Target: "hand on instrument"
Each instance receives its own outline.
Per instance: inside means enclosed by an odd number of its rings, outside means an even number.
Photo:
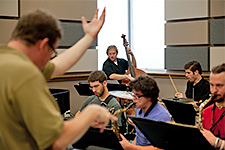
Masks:
[[[127,48],[128,55],[129,54],[133,55],[133,53],[129,47],[125,47]]]
[[[199,108],[199,107],[202,102],[202,100],[198,101],[200,102],[195,101],[194,100],[193,105],[195,108]]]
[[[121,133],[120,136],[122,140],[120,141],[119,141],[124,150],[130,149],[129,148],[131,144]]]
[[[133,78],[133,77],[129,75],[124,75],[127,77],[125,78],[131,81],[135,80],[135,78]]]
[[[203,135],[212,146],[214,145],[217,138],[218,137],[215,137],[211,131],[204,129],[202,130],[200,130]]]
[[[194,106],[192,107],[199,108],[198,104],[197,106],[198,102],[194,101],[192,102],[188,102],[187,104],[192,104]]]
[[[132,120],[128,117],[127,121],[130,125],[135,126],[135,125]]]
[[[183,94],[179,92],[178,91],[175,95],[176,98],[184,98]]]
[[[85,17],[83,16],[81,17],[83,29],[85,34],[89,34],[91,37],[96,38],[96,37],[98,33],[102,27],[104,23],[105,19],[105,7],[99,19],[98,18],[98,9],[97,9],[93,18],[90,23],[87,23],[87,21]]]

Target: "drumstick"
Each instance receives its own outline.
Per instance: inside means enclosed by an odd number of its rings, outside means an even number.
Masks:
[[[176,93],[178,93],[177,89],[175,85],[171,76],[169,75],[171,82],[174,88]]]

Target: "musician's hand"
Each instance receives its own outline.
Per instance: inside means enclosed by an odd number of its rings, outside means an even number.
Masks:
[[[136,79],[128,75],[124,75],[127,77],[125,78],[131,81],[135,80]]]
[[[179,92],[178,91],[175,95],[176,98],[184,98],[183,94]]]
[[[130,149],[129,148],[131,144],[121,133],[120,136],[122,140],[120,141],[119,141],[124,150]]]
[[[129,47],[127,47],[127,50],[128,54],[134,55],[133,54],[133,53]]]
[[[132,120],[128,117],[128,119],[127,120],[130,125],[135,126],[135,125]]]
[[[196,101],[192,102],[192,104],[195,108],[199,108],[199,105],[197,104],[201,103],[202,100],[198,102]]]
[[[211,131],[204,129],[202,130],[200,130],[203,135],[212,146],[214,145],[217,138],[218,137],[215,137]]]

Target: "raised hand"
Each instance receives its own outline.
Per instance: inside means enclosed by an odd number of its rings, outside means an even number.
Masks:
[[[81,17],[82,22],[83,30],[85,34],[89,34],[92,38],[96,38],[96,37],[98,33],[102,27],[104,23],[105,19],[105,7],[99,19],[98,18],[98,12],[99,10],[97,9],[93,18],[89,24],[84,16]]]

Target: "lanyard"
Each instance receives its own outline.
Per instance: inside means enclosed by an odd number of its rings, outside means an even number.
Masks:
[[[219,118],[213,125],[210,129],[210,130],[212,133],[215,129],[215,127],[219,122],[220,121],[221,121],[225,115],[225,109]],[[215,114],[215,110],[216,106],[215,103],[212,109],[213,113],[212,120],[212,124],[213,122],[213,118]],[[214,127],[214,130],[213,129]]]

